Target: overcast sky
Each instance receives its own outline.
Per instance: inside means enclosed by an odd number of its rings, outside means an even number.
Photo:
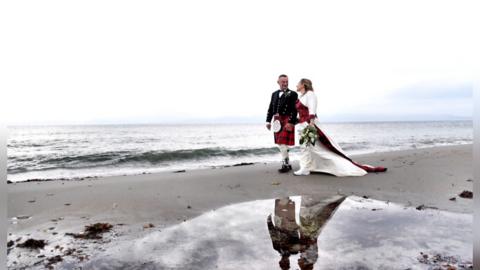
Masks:
[[[78,124],[97,123],[156,123],[183,121],[203,121],[210,119],[244,119],[263,122],[271,92],[277,89],[276,78],[281,73],[289,74],[291,90],[302,76],[311,79],[319,100],[318,115],[325,120],[379,120],[394,119],[468,117],[472,116],[472,96],[474,65],[480,45],[477,27],[480,23],[473,1],[215,1],[208,0],[151,1],[63,1],[3,1],[0,16],[2,42],[1,55],[2,106],[0,110],[7,124],[64,123]]]

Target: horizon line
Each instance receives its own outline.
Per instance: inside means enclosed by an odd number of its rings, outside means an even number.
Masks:
[[[245,124],[264,124],[264,122],[250,121],[246,121],[244,122],[240,121],[224,122],[226,121],[216,122],[203,121],[201,122],[184,122],[180,121],[178,122],[133,122],[117,123],[113,122],[101,123],[38,123],[12,124],[7,124],[3,126],[8,127],[18,127],[41,126],[106,126],[125,125],[129,125],[133,126],[138,125],[222,125]],[[471,122],[474,120],[471,118],[466,118],[464,119],[436,119],[402,120],[337,120],[333,121],[329,120],[323,121],[323,123],[337,124],[346,123],[344,124],[353,123],[391,123],[395,122],[398,123],[421,122]]]

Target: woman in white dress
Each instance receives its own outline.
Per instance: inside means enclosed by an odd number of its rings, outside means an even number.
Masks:
[[[312,172],[322,172],[332,174],[339,177],[348,176],[362,176],[370,172],[385,172],[387,169],[383,167],[375,167],[368,165],[358,164],[349,158],[338,144],[325,134],[320,127],[320,123],[316,117],[317,103],[317,97],[313,91],[312,82],[308,79],[301,79],[297,86],[297,90],[299,93],[299,99],[297,100],[296,107],[299,114],[299,122],[296,126],[299,137],[301,136],[303,129],[310,125],[316,128],[318,137],[314,145],[301,145],[300,169],[294,172],[295,175],[308,175]]]

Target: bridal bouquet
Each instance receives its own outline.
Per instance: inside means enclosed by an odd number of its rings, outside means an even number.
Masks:
[[[309,144],[314,145],[315,145],[315,141],[317,140],[318,136],[316,128],[314,126],[308,125],[308,126],[304,128],[301,134],[299,143],[302,145],[308,146]]]

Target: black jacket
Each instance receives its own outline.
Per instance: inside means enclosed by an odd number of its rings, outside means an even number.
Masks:
[[[298,94],[294,91],[287,89],[285,94],[284,92],[280,98],[279,94],[282,90],[278,90],[272,93],[270,104],[268,108],[267,116],[266,118],[266,122],[271,122],[273,115],[277,114],[281,115],[289,115],[289,123],[293,124],[297,124],[297,117],[296,102],[298,98]]]

